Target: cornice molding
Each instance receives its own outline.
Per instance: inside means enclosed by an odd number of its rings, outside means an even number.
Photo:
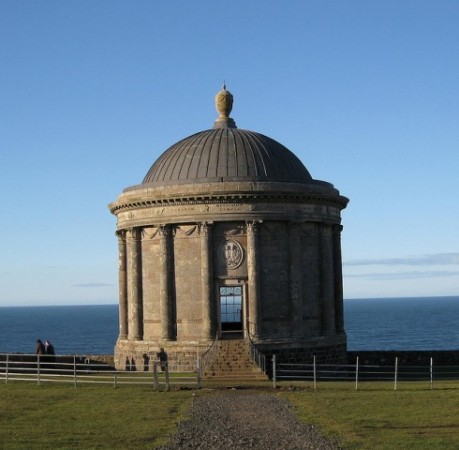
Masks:
[[[110,204],[109,208],[112,214],[116,215],[120,212],[162,206],[210,205],[213,204],[239,204],[243,203],[247,204],[266,203],[308,203],[332,205],[341,209],[345,208],[348,202],[348,198],[338,195],[316,194],[292,193],[267,193],[255,192],[257,193],[243,194],[211,195],[203,195],[172,197],[152,199],[122,200]]]

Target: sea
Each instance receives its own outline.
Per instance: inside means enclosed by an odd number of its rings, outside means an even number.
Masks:
[[[364,299],[350,299],[344,301],[345,327],[348,339],[348,351],[391,350],[459,350],[459,296],[449,297],[394,298]],[[112,354],[118,334],[118,305],[51,306],[15,307],[0,307],[0,353],[35,353],[36,339],[51,340],[58,354],[67,355],[85,355]]]

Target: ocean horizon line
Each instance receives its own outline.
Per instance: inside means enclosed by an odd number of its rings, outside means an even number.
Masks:
[[[35,304],[31,303],[23,304],[8,304],[4,305],[0,304],[0,308],[4,308],[41,307],[71,307],[86,306],[84,307],[93,306],[118,306],[118,302],[114,301],[113,303],[53,303]],[[422,299],[445,298],[459,298],[459,292],[458,294],[442,295],[430,295],[416,296],[412,295],[406,296],[394,296],[388,297],[384,296],[374,297],[352,297],[344,298],[344,301],[370,300],[395,300],[399,299],[403,300],[414,299]]]
[[[348,299],[344,301],[344,319],[349,351],[394,350],[446,350],[459,349],[459,331],[457,327],[459,316],[459,296],[424,296],[422,297],[383,297]],[[20,305],[0,307],[0,339],[2,352],[23,353],[35,352],[36,339],[51,340],[58,354],[111,354],[119,335],[119,307],[117,303],[91,304],[64,304],[54,305]]]

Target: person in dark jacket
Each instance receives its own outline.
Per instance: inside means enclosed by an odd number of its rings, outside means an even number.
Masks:
[[[46,350],[44,345],[40,339],[37,340],[36,350],[36,354],[38,355],[42,355],[46,354]]]
[[[157,356],[160,362],[160,366],[162,371],[165,371],[167,364],[168,357],[166,351],[165,353],[164,348],[160,348],[160,352],[157,353]]]
[[[54,347],[50,341],[48,339],[45,343],[45,351],[47,355],[55,355],[55,351]]]

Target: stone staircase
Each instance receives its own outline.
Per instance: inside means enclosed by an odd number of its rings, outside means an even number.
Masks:
[[[203,378],[208,380],[247,381],[251,380],[256,381],[265,381],[269,379],[256,364],[251,361],[250,354],[249,343],[243,339],[229,339],[216,342],[217,348],[212,358],[203,369]]]

